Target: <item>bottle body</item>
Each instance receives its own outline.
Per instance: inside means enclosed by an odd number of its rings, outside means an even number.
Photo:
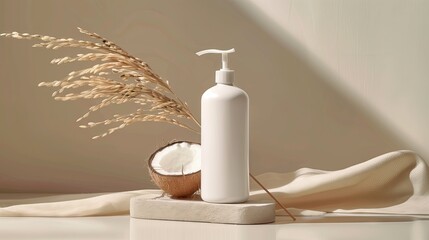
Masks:
[[[237,203],[247,201],[249,196],[249,99],[247,94],[242,90],[232,85],[218,84],[209,89],[203,94],[201,102],[201,140],[202,150],[201,183],[201,195],[203,200],[207,202],[220,203]]]

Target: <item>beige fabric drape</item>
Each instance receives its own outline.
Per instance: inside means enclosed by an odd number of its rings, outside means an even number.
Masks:
[[[326,171],[304,168],[291,173],[268,173],[258,176],[259,180],[268,188],[287,206],[302,209],[307,209],[330,212],[377,213],[406,214],[429,214],[429,170],[427,162],[411,151],[396,151],[379,156],[365,162],[337,171]],[[252,191],[252,197],[256,199],[265,199],[266,195],[262,190]]]
[[[412,151],[397,151],[382,155],[359,164],[337,171],[327,171],[305,168],[289,173],[266,173],[258,176],[259,180],[277,197],[288,207],[313,210],[324,212],[351,213],[421,214],[429,215],[429,168],[427,163]],[[0,216],[87,216],[128,214],[129,208],[129,201],[131,197],[144,194],[156,197],[162,193],[158,190],[141,190],[135,191],[101,194],[82,194],[26,197],[22,195],[18,196],[10,195],[0,195]],[[251,193],[251,199],[270,199],[267,195],[254,184]]]

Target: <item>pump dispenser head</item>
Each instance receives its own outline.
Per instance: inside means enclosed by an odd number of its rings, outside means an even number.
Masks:
[[[216,71],[216,78],[215,76],[216,83],[223,84],[232,85],[234,80],[234,71],[229,69],[228,66],[228,54],[231,53],[235,52],[234,48],[227,50],[209,49],[200,51],[196,53],[199,56],[210,53],[221,54],[222,54],[222,67],[221,69]]]

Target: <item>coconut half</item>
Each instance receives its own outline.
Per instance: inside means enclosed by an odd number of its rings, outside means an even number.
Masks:
[[[174,197],[185,197],[190,196],[200,188],[201,176],[201,148],[200,144],[183,141],[171,143],[161,148],[152,154],[149,159],[148,164],[149,171],[153,182],[165,192]]]

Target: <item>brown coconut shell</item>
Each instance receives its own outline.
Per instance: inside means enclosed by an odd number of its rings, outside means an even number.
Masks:
[[[158,173],[152,166],[152,162],[156,154],[161,151],[165,148],[170,146],[176,144],[184,142],[191,144],[196,144],[201,145],[197,143],[185,141],[177,141],[170,143],[165,146],[160,148],[151,155],[148,161],[148,166],[149,172],[153,182],[161,189],[165,192],[173,197],[180,198],[188,197],[195,193],[196,191],[200,189],[201,181],[201,170],[193,173],[180,175],[166,175]]]

